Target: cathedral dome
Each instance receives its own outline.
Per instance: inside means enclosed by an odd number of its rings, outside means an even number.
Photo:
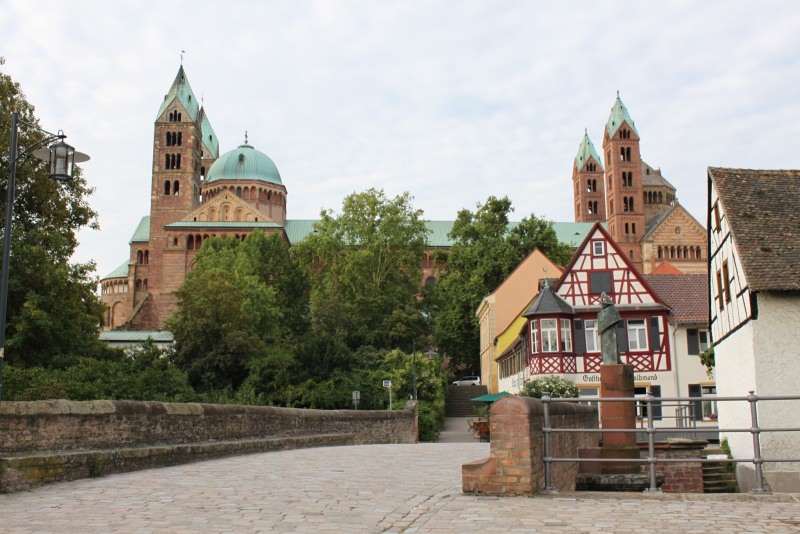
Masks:
[[[255,149],[250,145],[246,143],[237,148],[222,155],[213,163],[208,172],[206,179],[206,183],[223,180],[257,180],[282,185],[280,174],[274,162],[265,154]]]

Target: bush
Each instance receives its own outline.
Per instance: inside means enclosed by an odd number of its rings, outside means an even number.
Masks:
[[[520,395],[537,398],[541,398],[544,394],[548,394],[552,398],[577,398],[579,395],[579,390],[574,383],[558,376],[553,375],[545,377],[538,378],[532,381],[526,382]]]

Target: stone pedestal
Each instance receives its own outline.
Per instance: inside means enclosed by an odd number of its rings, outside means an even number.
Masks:
[[[636,447],[636,434],[635,429],[636,417],[635,402],[602,402],[601,409],[601,425],[603,429],[632,429],[632,432],[603,432],[602,437],[603,448],[610,447]],[[602,364],[600,368],[600,399],[617,397],[634,398],[634,370],[632,365],[616,364]]]

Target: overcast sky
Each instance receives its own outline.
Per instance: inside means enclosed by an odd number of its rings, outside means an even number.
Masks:
[[[182,60],[196,97],[202,97],[223,153],[238,147],[248,131],[250,143],[274,159],[288,192],[289,219],[317,218],[321,208],[339,209],[345,195],[375,186],[392,196],[408,190],[428,220],[452,220],[461,208],[473,209],[490,195],[508,196],[515,207],[514,220],[533,213],[555,221],[573,221],[572,165],[585,128],[600,153],[603,131],[618,90],[640,133],[642,157],[677,187],[679,201],[705,226],[706,167],[800,168],[800,2],[784,1],[563,1],[252,1],[98,1],[0,0],[0,55],[7,59],[2,69],[20,83],[46,130],[64,130],[70,143],[93,158],[83,165],[89,184],[97,189],[89,201],[99,214],[100,231],[82,231],[76,260],[95,260],[103,277],[128,258],[128,242],[140,218],[149,211],[154,120]]]

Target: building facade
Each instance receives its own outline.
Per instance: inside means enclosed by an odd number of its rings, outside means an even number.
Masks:
[[[790,200],[800,195],[800,170],[759,170],[708,168],[709,201],[709,239],[710,261],[709,271],[711,336],[714,346],[718,393],[723,397],[746,396],[750,390],[760,396],[779,395],[797,395],[797,377],[800,372],[800,361],[797,357],[800,344],[800,262],[800,222],[795,205]],[[750,433],[730,432],[724,430],[751,427],[750,406],[745,402],[719,402],[719,428],[728,440],[735,458],[753,458],[753,443]],[[759,424],[763,427],[781,428],[800,427],[800,401],[762,401],[758,407]],[[800,463],[767,463],[763,464],[765,481],[773,491],[800,492]],[[797,458],[797,433],[761,433],[762,455],[766,458]],[[738,463],[737,478],[743,491],[755,486],[753,464]]]
[[[707,268],[707,231],[678,202],[675,187],[662,175],[661,171],[645,163],[640,153],[640,136],[628,111],[618,94],[603,133],[603,158],[599,156],[586,131],[573,163],[572,173],[575,220],[579,222],[606,222],[610,234],[636,268],[643,273],[651,273],[666,260],[683,273],[705,273]]]

